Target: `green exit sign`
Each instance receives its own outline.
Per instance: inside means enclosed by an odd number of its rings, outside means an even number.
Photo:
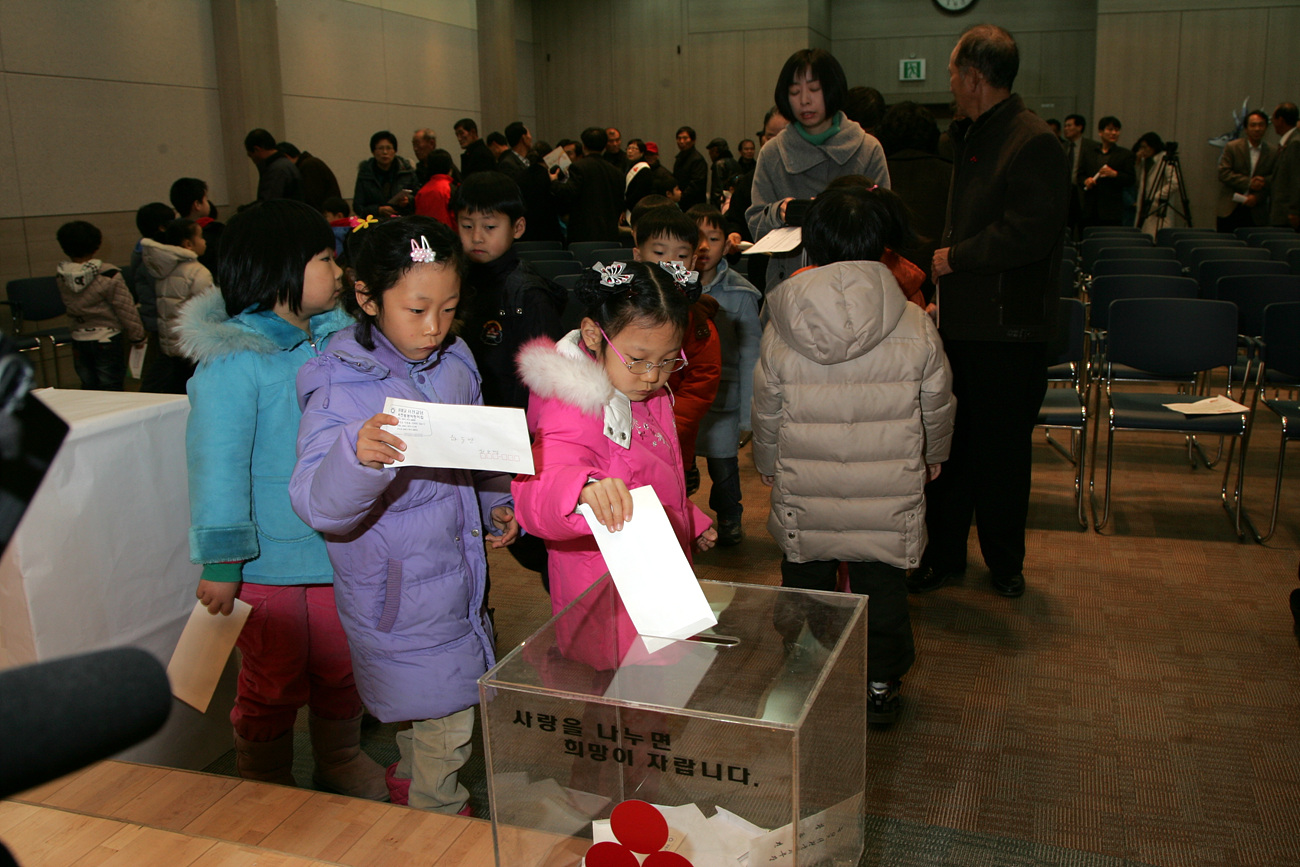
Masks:
[[[923,59],[905,59],[899,61],[899,81],[924,81],[926,78],[926,61]]]

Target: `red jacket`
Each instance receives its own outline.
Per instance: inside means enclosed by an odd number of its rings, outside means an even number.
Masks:
[[[450,175],[440,174],[432,176],[429,180],[416,194],[416,214],[434,218],[456,231],[457,225],[448,207],[450,199],[452,179]]]
[[[708,295],[702,295],[691,309],[691,320],[681,346],[689,365],[670,376],[668,385],[675,398],[674,413],[678,437],[685,467],[693,466],[695,458],[695,445],[700,425],[712,405],[720,386],[722,365],[720,339],[713,319],[719,307],[717,300]]]

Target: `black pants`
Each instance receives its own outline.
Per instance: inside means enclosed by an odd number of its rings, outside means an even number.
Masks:
[[[186,394],[188,381],[195,371],[196,364],[183,357],[164,354],[158,346],[152,346],[150,351],[156,351],[151,358],[147,357],[145,369],[142,374],[141,392],[172,394]]]
[[[125,339],[122,334],[116,334],[108,342],[73,340],[72,345],[74,368],[85,390],[123,391],[126,372]]]
[[[711,490],[709,500],[709,507],[714,510],[719,521],[739,522],[742,516],[741,489],[738,457],[726,458],[706,458],[706,465],[711,481]]]
[[[1013,575],[1022,572],[1025,553],[1025,532],[1031,483],[1032,432],[1046,388],[1047,345],[1042,343],[1011,343],[951,340],[944,345],[953,373],[953,390],[957,406],[951,453],[938,478],[926,488],[927,526],[929,541],[922,563],[943,572],[960,572],[966,568],[968,534],[974,517],[984,563],[994,575]]]
[[[916,657],[908,607],[908,597],[903,569],[877,562],[848,562],[850,589],[856,594],[868,596],[868,680],[873,681],[886,681],[899,679],[909,670]],[[825,591],[836,590],[839,561],[830,560],[795,563],[783,558],[781,566],[783,587]]]
[[[1252,227],[1255,223],[1253,210],[1238,202],[1232,213],[1226,217],[1216,217],[1216,228],[1219,233],[1233,233],[1237,228]]]

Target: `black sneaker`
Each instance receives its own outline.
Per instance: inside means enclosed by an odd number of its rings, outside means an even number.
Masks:
[[[701,477],[699,469],[693,466],[685,470],[686,493],[688,497],[699,491]]]
[[[1026,587],[1025,579],[1022,573],[1016,573],[1011,575],[991,575],[991,581],[993,588],[999,595],[1009,598],[1018,598],[1024,594]]]
[[[909,593],[916,594],[926,593],[940,588],[952,578],[958,576],[958,572],[942,571],[930,566],[921,566],[904,580]]]
[[[720,547],[732,547],[740,544],[744,537],[742,526],[740,520],[733,520],[719,519],[717,528],[718,536],[716,544]]]
[[[867,718],[870,725],[884,728],[892,725],[898,717],[901,707],[901,680],[869,682],[867,710]]]

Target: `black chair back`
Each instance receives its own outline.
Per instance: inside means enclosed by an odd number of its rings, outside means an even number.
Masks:
[[[1204,263],[1210,261],[1267,261],[1269,257],[1268,251],[1259,248],[1241,247],[1198,247],[1191,250],[1184,264],[1193,278],[1199,278],[1200,270]]]
[[[15,321],[22,322],[28,321],[37,322],[65,315],[66,309],[59,290],[56,276],[21,278],[8,281],[6,289],[8,299],[12,305]]]
[[[1084,271],[1090,273],[1093,264],[1097,258],[1100,250],[1109,247],[1119,248],[1123,247],[1142,248],[1151,246],[1151,239],[1144,234],[1138,234],[1131,237],[1122,237],[1106,236],[1086,239],[1081,244],[1081,261]]]
[[[1176,257],[1186,265],[1192,250],[1199,248],[1222,247],[1236,247],[1243,248],[1247,247],[1246,242],[1227,235],[1223,235],[1216,237],[1193,237],[1177,240],[1173,245]]]
[[[1239,275],[1220,278],[1217,286],[1219,299],[1234,303],[1238,311],[1238,330],[1240,334],[1252,337],[1262,336],[1264,328],[1264,309],[1273,303],[1300,302],[1300,275],[1278,275]]]
[[[543,249],[541,250],[517,250],[516,254],[519,259],[532,263],[544,261],[577,261],[570,251],[559,249]]]
[[[1268,367],[1271,371],[1291,377],[1300,378],[1300,301],[1270,304],[1263,311],[1263,334],[1266,346],[1265,357]]]
[[[1076,298],[1061,297],[1058,302],[1058,311],[1057,326],[1053,342],[1053,364],[1082,363],[1084,356],[1084,350],[1086,323],[1086,308],[1082,301]]]
[[[1156,246],[1162,246],[1173,247],[1175,242],[1183,238],[1201,237],[1218,238],[1232,237],[1219,233],[1212,229],[1200,229],[1181,227],[1169,227],[1156,230]]]
[[[1289,273],[1288,266],[1284,263],[1270,260],[1212,259],[1199,262],[1197,281],[1200,287],[1200,297],[1213,299],[1218,297],[1218,281],[1224,277]]]
[[[1300,249],[1300,237],[1293,237],[1291,238],[1270,239],[1262,242],[1262,247],[1270,252],[1273,258],[1282,261],[1287,261],[1287,257],[1289,252],[1296,249]]]
[[[1142,233],[1141,229],[1134,227],[1110,226],[1094,226],[1083,228],[1082,237],[1085,241],[1090,238],[1107,236],[1112,237],[1129,237]]]
[[[1114,259],[1141,259],[1177,261],[1172,249],[1163,247],[1154,247],[1150,246],[1144,247],[1104,247],[1099,250],[1094,265],[1094,269],[1097,262]]]
[[[527,251],[550,250],[562,250],[563,246],[560,241],[546,240],[535,240],[531,241],[516,241],[512,247],[517,253]]]
[[[1171,277],[1136,275],[1117,275],[1094,279],[1089,291],[1091,328],[1106,331],[1109,327],[1109,312],[1113,301],[1121,299],[1150,298],[1173,299],[1197,299],[1198,289],[1196,282],[1186,277]]]
[[[1094,279],[1106,276],[1127,275],[1164,276],[1179,277],[1184,275],[1182,265],[1173,258],[1172,252],[1165,248],[1150,248],[1168,253],[1168,258],[1143,258],[1139,259],[1121,258],[1108,258],[1098,259],[1093,268],[1092,275]]]
[[[1109,361],[1156,374],[1180,374],[1187,371],[1200,371],[1229,366],[1237,359],[1237,312],[1234,305],[1226,301],[1189,298],[1129,298],[1113,301],[1109,313]]]
[[[1296,237],[1296,232],[1292,229],[1280,227],[1267,227],[1250,226],[1238,228],[1234,231],[1234,235],[1252,245],[1257,246],[1264,241],[1279,238]]]
[[[581,263],[571,260],[544,260],[529,263],[531,268],[541,276],[549,280],[557,281],[559,277],[570,274],[575,275],[581,274],[584,269]]]

